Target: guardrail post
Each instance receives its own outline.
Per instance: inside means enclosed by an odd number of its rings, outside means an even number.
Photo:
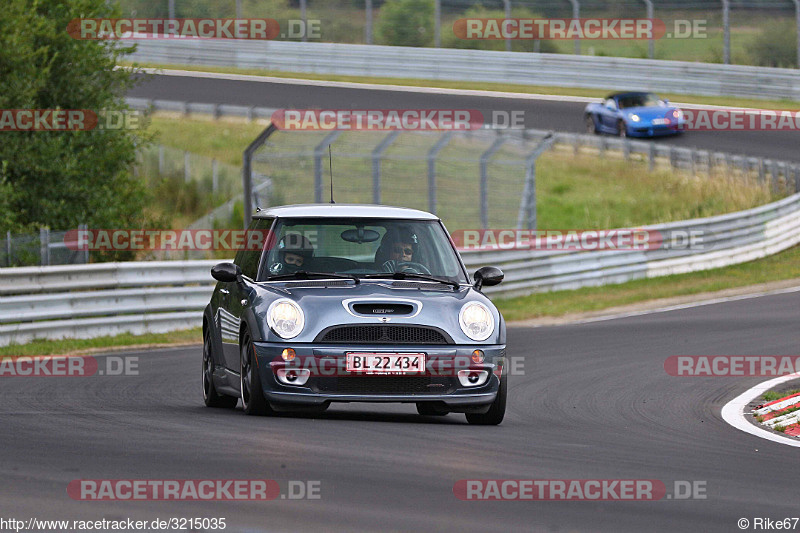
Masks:
[[[503,0],[504,5],[505,17],[506,19],[510,19],[512,17],[511,6],[511,0]],[[506,36],[505,43],[505,47],[506,51],[511,51],[512,47],[510,38]]]
[[[217,193],[219,188],[218,177],[218,162],[216,158],[212,158],[212,192]]]
[[[322,197],[323,187],[322,184],[322,157],[329,145],[331,145],[338,137],[341,133],[341,130],[335,130],[326,136],[314,149],[314,198],[316,203],[322,203]]]
[[[697,174],[696,169],[696,158],[697,154],[695,148],[693,147],[690,151],[690,167],[692,175],[694,176]]]
[[[779,171],[779,166],[778,161],[772,160],[771,165],[771,187],[773,194],[777,194],[779,189],[779,182],[780,178]]]
[[[453,135],[453,131],[447,131],[440,138],[428,152],[428,197],[429,211],[436,215],[437,203],[436,170],[435,168],[436,158],[439,153],[451,139]]]
[[[42,266],[46,266],[50,264],[49,241],[49,228],[40,228],[40,263]]]
[[[670,147],[669,155],[670,159],[670,164],[672,168],[676,168],[676,152],[677,154],[675,147]]]
[[[242,7],[242,0],[236,0],[235,4],[235,8],[236,18],[239,19],[243,18]]]
[[[646,16],[651,22],[654,18],[654,10],[652,0],[643,0],[646,5],[647,12]],[[652,34],[648,40],[648,59],[654,59],[654,37]]]
[[[602,158],[605,156],[606,146],[606,141],[605,137],[600,137],[599,140],[599,157]]]
[[[186,184],[191,180],[190,173],[190,154],[188,151],[184,151],[184,180]]]
[[[623,152],[624,158],[626,161],[630,160],[630,142],[626,137],[623,143]]]
[[[655,146],[652,142],[647,146],[649,146],[648,151],[648,170],[652,172],[655,168]]]
[[[387,135],[376,147],[371,153],[373,186],[373,204],[380,204],[381,198],[381,192],[380,171],[382,155],[385,151],[396,139],[400,135],[400,130],[394,130]]]
[[[369,45],[373,44],[373,4],[372,0],[365,0],[365,43]]]
[[[441,0],[434,0],[434,44],[436,48],[441,48]]]
[[[573,149],[575,157],[579,154],[581,143],[581,137],[578,135],[574,135],[573,140],[574,144]]]
[[[762,183],[765,181],[765,167],[763,158],[758,158],[758,172],[759,182]]]
[[[721,0],[723,9],[723,35],[724,39],[723,48],[723,64],[730,64],[731,59],[730,56],[730,19],[729,15],[730,7],[730,0]]]
[[[506,140],[504,136],[499,136],[494,142],[480,157],[480,216],[482,229],[488,229],[488,161],[492,156],[501,146]]]

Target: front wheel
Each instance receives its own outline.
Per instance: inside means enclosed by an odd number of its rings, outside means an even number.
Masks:
[[[210,331],[207,328],[204,334],[202,369],[203,397],[206,407],[223,408],[234,408],[238,402],[238,398],[236,397],[218,394],[215,388],[213,377],[214,367],[215,367],[211,350],[212,343]]]
[[[240,365],[240,385],[242,405],[245,413],[249,415],[265,415],[272,414],[272,410],[264,396],[253,348],[249,335],[247,334],[242,338]]]
[[[506,407],[507,389],[507,375],[502,375],[498,391],[495,401],[491,405],[490,409],[485,413],[480,414],[474,413],[467,413],[466,418],[469,423],[473,425],[499,425],[502,421],[504,417]]]

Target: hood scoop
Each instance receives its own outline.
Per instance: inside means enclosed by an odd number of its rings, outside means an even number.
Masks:
[[[351,307],[354,313],[361,315],[396,316],[407,316],[415,313],[415,306],[409,303],[379,302],[359,302],[357,303],[352,303]]]

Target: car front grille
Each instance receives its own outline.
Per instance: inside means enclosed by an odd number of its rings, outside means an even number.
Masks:
[[[317,392],[330,393],[367,395],[376,394],[446,394],[454,391],[453,378],[433,376],[382,376],[372,375],[368,376],[324,377],[315,379],[312,386]]]
[[[368,344],[422,344],[426,345],[453,344],[452,339],[439,329],[425,326],[407,325],[392,325],[374,324],[372,325],[345,325],[328,328],[318,335],[314,342],[329,343]]]

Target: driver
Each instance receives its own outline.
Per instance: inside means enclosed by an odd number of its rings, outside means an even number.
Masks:
[[[388,232],[385,234],[383,247],[388,245],[388,260],[381,265],[383,270],[387,272],[396,272],[399,263],[418,262],[418,236],[408,228],[402,227],[396,230]]]
[[[278,262],[270,265],[270,273],[275,275],[280,274],[290,274],[302,270],[307,270],[308,264],[313,256],[313,247],[308,239],[298,233],[287,233],[279,242],[277,246],[278,250]]]

